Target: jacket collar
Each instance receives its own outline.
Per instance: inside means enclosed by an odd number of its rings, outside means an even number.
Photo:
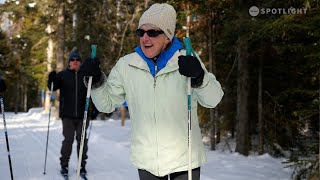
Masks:
[[[73,69],[70,69],[69,66],[66,70],[71,72],[73,73],[77,72]]]

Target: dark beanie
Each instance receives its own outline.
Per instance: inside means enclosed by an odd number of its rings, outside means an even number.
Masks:
[[[74,50],[70,55],[68,61],[70,61],[72,59],[80,59],[81,62],[81,57],[77,50]]]

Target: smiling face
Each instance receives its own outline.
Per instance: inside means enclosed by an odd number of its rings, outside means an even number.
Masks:
[[[145,34],[141,37],[139,39],[142,51],[146,57],[151,58],[153,58],[160,54],[166,47],[170,42],[170,39],[163,33],[155,37],[149,37],[147,33],[143,33]],[[159,30],[161,29],[151,25],[143,25],[139,28],[145,31],[150,30]]]

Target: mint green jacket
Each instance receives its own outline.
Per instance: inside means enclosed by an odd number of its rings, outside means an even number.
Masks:
[[[92,90],[91,94],[93,102],[99,111],[109,113],[113,111],[125,101],[127,102],[130,114],[131,123],[131,151],[130,158],[132,162],[137,168],[145,170],[157,176],[164,176],[173,172],[183,171],[187,171],[188,167],[188,113],[187,90],[187,78],[179,73],[178,68],[178,56],[185,55],[185,51],[177,51],[171,58],[163,69],[157,73],[155,77],[152,76],[146,62],[136,53],[132,53],[120,58],[111,71],[109,76],[102,85]],[[201,87],[192,90],[191,112],[192,122],[192,143],[192,168],[200,167],[206,161],[206,157],[201,134],[198,122],[197,109],[198,103],[203,106],[209,108],[214,108],[221,100],[224,94],[220,84],[212,73],[208,73],[201,61],[202,66],[205,71],[203,83]]]

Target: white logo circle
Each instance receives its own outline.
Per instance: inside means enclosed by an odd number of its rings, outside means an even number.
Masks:
[[[255,6],[251,6],[253,7],[250,7],[249,12],[250,15],[254,17],[258,15],[259,13],[259,8]]]

